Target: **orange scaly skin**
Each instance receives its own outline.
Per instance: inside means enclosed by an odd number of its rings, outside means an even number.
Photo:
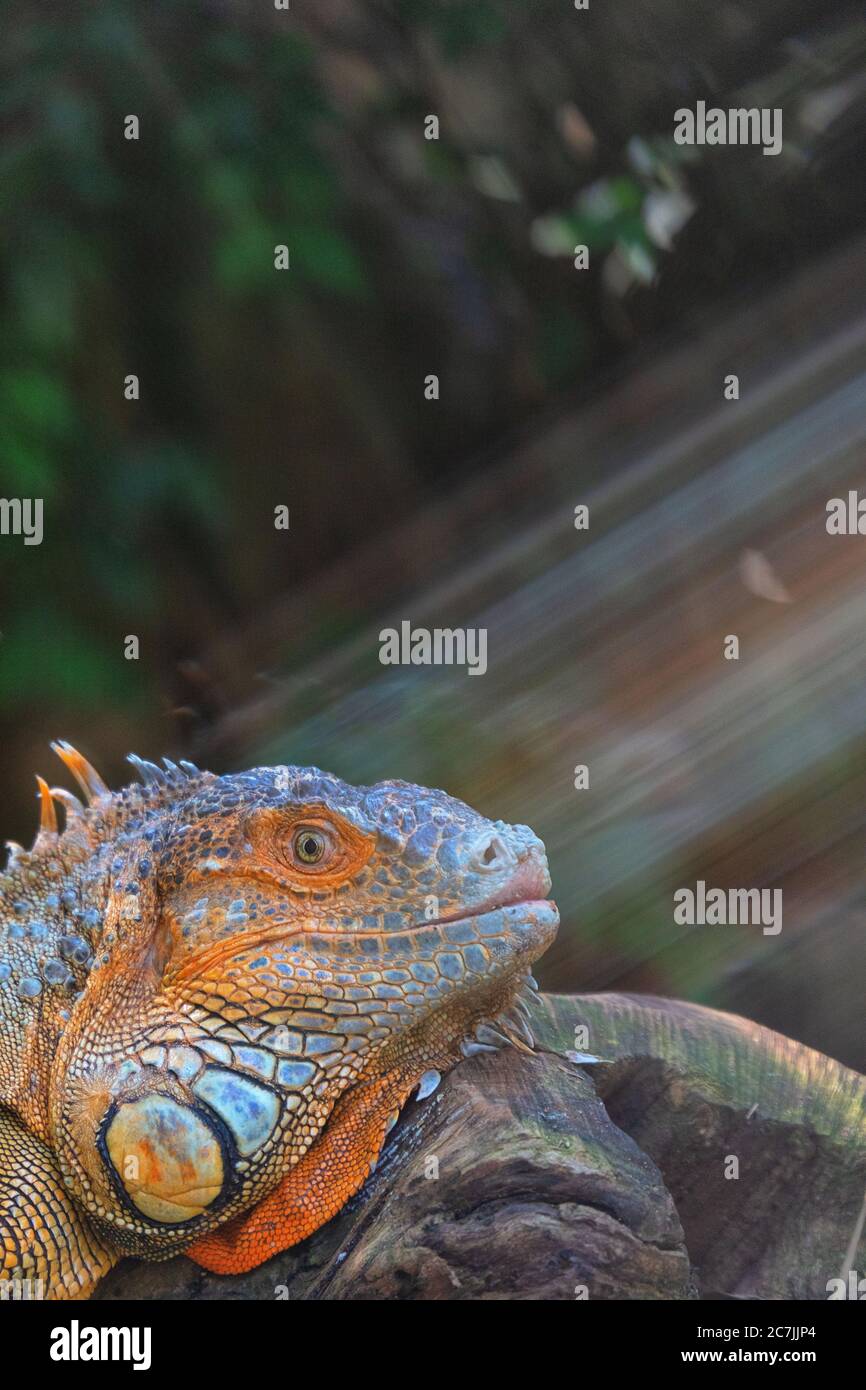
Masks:
[[[558,926],[542,844],[527,827],[492,823],[446,794],[397,781],[356,788],[314,768],[261,768],[224,778],[165,761],[163,769],[131,757],[144,782],[112,793],[76,751],[61,743],[56,750],[81,785],[88,804],[39,780],[43,822],[31,852],[13,846],[0,889],[0,1250],[3,1279],[39,1280],[46,1298],[85,1298],[121,1254],[161,1260],[182,1251],[216,1273],[243,1272],[307,1236],[335,1214],[365,1180],[400,1109],[417,1085],[428,1095],[444,1071],[465,1056],[509,1042],[526,1051],[532,1046],[520,993]],[[58,832],[55,801],[66,809],[65,829]]]

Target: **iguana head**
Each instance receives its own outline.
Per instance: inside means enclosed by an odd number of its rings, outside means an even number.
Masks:
[[[528,827],[491,822],[447,794],[397,781],[357,788],[316,769],[272,766],[220,778],[168,762],[163,770],[133,758],[145,783],[112,794],[79,755],[63,744],[58,749],[89,795],[87,810],[62,794],[69,818],[61,835],[47,815],[32,853],[16,853],[5,895],[8,902],[43,867],[56,891],[35,890],[52,936],[27,967],[42,982],[39,993],[18,1003],[44,1021],[39,1065],[45,1067],[48,1097],[45,1125],[69,1189],[119,1246],[141,1254],[172,1253],[256,1205],[296,1168],[315,1176],[331,1141],[324,1181],[342,1192],[338,1132],[363,1149],[363,1177],[399,1107],[419,1081],[425,1091],[459,1058],[510,1041],[523,1049],[532,1046],[518,994],[558,928],[543,845]],[[319,1203],[323,1221],[336,1209],[332,1194]]]

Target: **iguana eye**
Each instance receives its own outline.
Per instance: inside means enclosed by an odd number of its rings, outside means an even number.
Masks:
[[[244,875],[264,878],[307,891],[311,887],[333,889],[359,870],[374,851],[376,840],[374,835],[362,832],[348,820],[321,803],[308,803],[302,806],[264,807],[251,814],[244,822],[244,832],[254,851],[254,861]]]
[[[326,843],[325,838],[319,831],[303,827],[296,831],[293,840],[293,849],[298,860],[305,864],[314,864],[320,861],[325,853]]]

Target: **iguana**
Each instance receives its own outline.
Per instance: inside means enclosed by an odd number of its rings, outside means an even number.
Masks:
[[[81,786],[85,801],[38,778],[42,823],[29,853],[14,843],[0,889],[0,1246],[3,1279],[41,1280],[44,1297],[85,1298],[122,1254],[160,1260],[182,1251],[215,1273],[243,1272],[307,1236],[334,1215],[367,1178],[401,1107],[414,1089],[424,1098],[459,1058],[512,1042],[519,1050],[533,1047],[520,992],[535,983],[528,971],[558,930],[544,847],[529,827],[489,821],[446,793],[394,780],[359,788],[314,768],[274,767],[217,777],[185,762],[130,760],[142,780],[113,793],[79,752],[63,742],[52,746]]]

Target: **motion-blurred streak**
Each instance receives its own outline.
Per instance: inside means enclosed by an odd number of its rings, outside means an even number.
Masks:
[[[791,990],[790,961],[821,953],[821,926],[846,911],[846,932],[830,931],[817,980],[835,998],[809,1017],[810,1042],[857,1066],[866,1063],[861,997],[866,979],[866,925],[854,905],[863,879],[866,808],[866,538],[828,535],[825,504],[859,486],[866,439],[866,315],[805,345],[778,370],[744,382],[744,401],[715,407],[712,430],[695,421],[576,496],[563,468],[548,513],[379,615],[308,671],[310,684],[267,697],[284,705],[283,733],[248,745],[255,757],[324,763],[361,780],[387,774],[444,784],[483,809],[537,825],[548,845],[564,930],[545,968],[544,983],[555,988],[641,988],[727,1002],[800,1037],[801,989]],[[382,670],[376,663],[378,629],[407,617],[415,622],[487,628],[490,672],[480,681],[450,669]],[[683,927],[673,921],[673,892],[700,879],[712,886],[782,888],[785,924],[779,937],[764,937],[759,926]],[[759,551],[791,602],[771,603],[743,582],[742,555],[749,548]],[[577,499],[590,507],[590,530],[574,531],[571,512]],[[740,639],[739,661],[725,661],[723,647],[730,633]],[[576,765],[589,767],[590,789],[574,790]]]

